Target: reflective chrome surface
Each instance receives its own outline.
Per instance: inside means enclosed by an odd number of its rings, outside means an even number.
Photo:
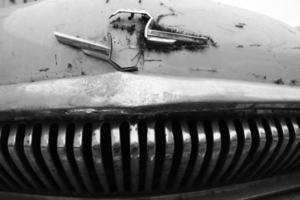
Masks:
[[[130,120],[121,119],[117,120],[79,120],[51,122],[28,122],[0,123],[0,137],[1,151],[0,170],[0,190],[44,194],[61,194],[89,196],[127,194],[160,194],[166,192],[174,193],[195,190],[203,190],[231,184],[251,181],[266,178],[271,175],[279,175],[299,168],[299,118],[295,116],[260,116],[245,118],[241,117],[237,118],[210,118],[192,115],[173,117],[162,116],[158,119],[154,117]]]

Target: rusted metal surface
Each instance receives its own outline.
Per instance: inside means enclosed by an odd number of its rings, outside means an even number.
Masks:
[[[291,85],[299,85],[300,81],[298,64],[300,40],[300,32],[293,28],[266,17],[225,5],[203,0],[190,0],[183,2],[179,0],[162,2],[158,0],[150,1],[125,1],[119,0],[111,1],[81,0],[68,0],[56,1],[46,0],[32,4],[26,4],[22,7],[12,7],[1,10],[0,19],[0,56],[1,64],[0,85],[10,84],[88,75],[97,75],[115,71],[109,63],[86,56],[82,51],[64,46],[59,44],[53,36],[54,31],[64,33],[99,43],[103,42],[107,32],[111,33],[115,52],[112,56],[113,60],[121,66],[129,66],[133,64],[140,68],[137,74],[168,75],[177,77],[218,78]],[[160,26],[180,31],[185,30],[192,33],[206,35],[214,39],[218,44],[217,48],[213,47],[195,51],[184,49],[163,51],[159,48],[146,49],[139,46],[138,29],[129,34],[126,28],[130,20],[121,19],[119,28],[114,28],[109,19],[110,14],[121,8],[127,8],[131,10],[146,10],[157,21]],[[131,19],[132,24],[136,24],[139,19],[137,15]],[[243,28],[235,27],[243,23]],[[88,14],[78,15],[83,12]]]

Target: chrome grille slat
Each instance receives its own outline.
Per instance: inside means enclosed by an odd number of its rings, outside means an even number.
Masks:
[[[286,123],[282,118],[278,120],[280,121],[279,122],[280,126],[283,136],[283,140],[285,140],[284,144],[285,143],[286,144],[285,149],[282,155],[279,159],[277,164],[273,169],[268,172],[268,175],[270,175],[278,172],[285,163],[287,155],[291,154],[290,153],[291,145],[293,141],[292,140],[291,133],[290,133]]]
[[[50,128],[49,124],[45,124],[42,128],[42,130],[40,142],[40,149],[43,159],[53,178],[58,186],[58,187],[62,192],[65,191],[69,191],[69,190],[66,186],[66,184],[62,179],[54,163],[55,162],[52,157],[50,147],[50,135],[49,137]]]
[[[233,167],[230,174],[226,177],[224,177],[225,181],[225,183],[231,182],[233,178],[239,176],[239,171],[243,170],[243,166],[246,162],[252,146],[253,146],[253,138],[248,124],[245,120],[241,120],[241,122],[239,122],[241,125],[241,132],[243,140],[243,145],[241,154],[237,160],[237,164],[234,166]],[[237,130],[237,126],[235,126],[235,130]]]
[[[197,142],[198,148],[197,146],[197,151],[196,160],[192,170],[192,172],[187,182],[186,187],[192,187],[195,183],[195,182],[199,175],[201,170],[203,167],[204,158],[207,152],[207,138],[204,130],[204,126],[202,122],[197,122],[196,125]]]
[[[24,172],[21,174],[23,174],[29,184],[34,187],[34,189],[38,191],[41,190],[41,187],[39,187],[39,183],[36,182],[30,175],[27,171],[24,166],[24,164],[20,158],[18,153],[17,151],[17,147],[19,146],[17,143],[17,131],[18,127],[15,125],[14,124],[11,128],[11,130],[8,137],[8,151],[14,163],[18,169],[19,171]]]
[[[256,136],[258,138],[257,145],[257,147],[254,147],[254,143],[252,143],[252,145],[246,161],[244,164],[245,165],[241,172],[240,171],[237,178],[242,179],[244,179],[246,175],[251,169],[252,167],[257,165],[259,160],[262,156],[264,152],[264,150],[267,144],[266,145],[267,141],[266,134],[264,130],[261,126],[258,126],[256,121],[253,121],[252,124],[252,129],[251,131],[251,127],[247,127],[249,126],[248,122],[243,122],[243,128],[246,129],[250,129],[251,134],[252,132],[252,136],[253,140]],[[250,151],[253,150],[253,152]],[[253,155],[254,153],[254,157]]]
[[[210,161],[208,165],[207,170],[204,175],[202,179],[201,177],[201,185],[203,186],[211,177],[216,168],[217,164],[218,161],[220,157],[222,144],[221,139],[221,135],[219,126],[217,121],[213,121],[211,126],[212,130],[212,149],[213,147],[211,158],[210,156]]]
[[[236,132],[232,121],[228,121],[227,124],[227,126],[229,134],[229,150],[226,156],[225,163],[224,163],[222,168],[220,172],[217,177],[216,177],[214,181],[216,183],[218,183],[223,180],[219,180],[221,179],[232,164],[235,154],[239,152],[237,152],[238,148],[238,139],[237,132]]]
[[[297,147],[299,139],[300,139],[299,136],[300,138],[299,134],[297,135],[296,136],[294,130],[290,130],[289,127],[287,131],[291,134],[289,135],[290,139],[290,145],[289,150],[283,159],[282,163],[278,167],[279,170],[283,170],[281,169],[286,165],[289,160],[291,160],[291,158]],[[284,123],[284,126],[282,124],[282,127],[289,126],[287,124],[287,122],[281,122]],[[293,127],[290,128],[293,129]]]
[[[59,127],[57,141],[57,151],[59,159],[64,170],[64,173],[66,173],[68,180],[69,178],[69,183],[71,184],[75,191],[80,192],[84,191],[82,189],[82,188],[76,179],[75,175],[73,172],[67,153],[67,130],[66,124],[60,124]]]
[[[187,124],[184,120],[182,123],[181,121],[182,136],[181,141],[182,139],[183,147],[182,154],[180,162],[180,164],[177,171],[178,171],[177,176],[175,179],[175,181],[173,184],[173,188],[176,189],[180,189],[183,178],[187,169],[188,163],[190,159],[192,149],[191,138],[190,132]]]
[[[55,188],[48,178],[46,176],[42,170],[40,165],[37,162],[35,154],[34,156],[33,137],[33,125],[28,125],[30,126],[26,128],[25,135],[23,143],[24,151],[26,157],[29,162],[30,165],[34,171],[37,175],[41,182],[45,185],[47,189],[54,190],[55,192]]]
[[[156,146],[155,130],[155,126],[154,122],[150,121],[152,122],[147,123],[147,158],[145,183],[145,187],[146,191],[150,192],[152,188],[153,182],[154,173],[155,165]]]
[[[300,138],[299,139],[300,135],[300,129],[299,124],[298,124],[296,119],[294,118],[291,119],[291,120],[293,128],[294,128],[294,132],[295,132],[296,139],[295,139],[298,144],[296,148],[293,156],[290,160],[288,164],[285,166],[283,170],[286,170],[292,168],[292,169],[294,168],[296,164],[293,163],[297,162],[300,156],[300,151],[298,150],[300,147],[300,140],[299,142]]]
[[[292,117],[270,117],[263,116],[250,118],[208,119],[184,117],[179,119],[162,117],[157,119],[149,118],[126,120],[110,120],[90,121],[78,120],[55,123],[44,122],[16,123],[0,125],[0,189],[6,191],[17,191],[38,193],[79,195],[86,196],[127,194],[149,194],[153,193],[187,191],[193,189],[199,190],[227,184],[254,180],[285,172],[299,167],[300,148],[300,134],[299,119]]]
[[[160,182],[160,188],[161,190],[165,190],[167,187],[167,180],[170,175],[172,163],[173,163],[173,157],[175,149],[174,138],[173,132],[172,129],[172,122],[168,121],[165,124],[165,152],[164,159],[162,167],[162,174]]]
[[[73,144],[73,150],[75,161],[79,171],[79,175],[80,179],[89,193],[95,193],[95,189],[89,174],[88,169],[85,162],[84,156],[83,143],[83,125],[79,123],[75,125],[75,130]]]
[[[131,176],[131,184],[132,192],[137,192],[139,188],[139,173],[140,153],[140,146],[138,134],[138,126],[137,124],[135,125],[130,125],[130,158]]]
[[[271,134],[268,138],[268,136],[266,136],[268,143],[270,143],[267,148],[265,154],[253,171],[251,175],[247,178],[250,179],[251,179],[258,175],[258,173],[262,171],[265,166],[265,165],[267,162],[271,157],[276,149],[276,148],[278,144],[278,135],[275,134],[278,132],[271,132]],[[263,134],[266,134],[266,131],[261,122],[261,120],[257,120],[257,124],[259,131],[260,132],[264,131],[265,133]]]
[[[291,145],[291,150],[289,155],[287,155],[286,162],[284,166],[282,166],[282,170],[280,171],[285,171],[293,161],[295,157],[297,157],[298,152],[299,148],[300,140],[300,131],[299,126],[296,121],[297,120],[293,118],[289,119],[286,120],[290,120],[289,122],[291,125],[291,127],[289,128],[293,129],[289,131],[294,133],[294,141],[292,147]]]
[[[109,184],[107,180],[107,175],[106,177],[103,161],[102,152],[101,145],[102,147],[101,132],[101,125],[103,125],[99,123],[95,124],[97,123],[93,124],[92,138],[92,142],[91,144],[93,160],[94,165],[96,172],[97,177],[99,182],[103,189],[105,193],[108,193],[110,191]]]
[[[17,175],[15,171],[13,171],[13,168],[9,166],[9,164],[6,160],[5,156],[3,154],[2,148],[6,148],[4,147],[2,147],[2,143],[3,138],[4,137],[2,132],[3,130],[3,126],[1,126],[0,129],[0,140],[1,138],[0,147],[0,164],[13,180],[20,185],[22,190],[28,190],[30,187],[26,182]],[[5,142],[3,142],[3,143],[7,143]]]
[[[273,137],[274,143],[278,145],[276,145],[278,149],[275,153],[276,148],[270,155],[270,156],[274,156],[274,159],[270,160],[270,164],[269,162],[267,166],[266,164],[262,170],[261,168],[261,170],[257,176],[257,177],[264,176],[265,176],[268,171],[269,171],[277,164],[278,160],[278,154],[281,155],[285,148],[284,144],[283,146],[282,144],[282,140],[280,137],[279,132],[278,132],[273,119],[267,119],[267,123],[269,127],[271,134]],[[271,159],[270,157],[269,159]]]
[[[111,129],[111,142],[112,152],[113,164],[116,182],[117,188],[119,192],[123,192],[125,191],[124,184],[124,180],[123,167],[122,160],[121,143],[121,139],[119,125],[115,124],[114,124]]]

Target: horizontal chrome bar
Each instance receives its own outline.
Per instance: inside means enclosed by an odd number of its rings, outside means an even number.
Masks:
[[[129,74],[118,72],[100,75],[72,78],[67,79],[51,80],[29,83],[0,86],[0,112],[17,112],[59,109],[65,109],[69,110],[68,114],[85,113],[85,114],[99,111],[108,112],[115,109],[124,112],[124,109],[133,112],[146,107],[163,106],[166,110],[166,105],[184,105],[191,106],[193,110],[205,109],[208,110],[210,106],[215,110],[221,109],[228,110],[268,108],[287,108],[300,109],[300,89],[296,87],[274,85],[239,81],[215,79],[184,78]],[[177,111],[183,108],[183,106],[172,107],[172,111]],[[77,108],[90,108],[88,109],[79,109]],[[197,109],[194,107],[197,103]]]

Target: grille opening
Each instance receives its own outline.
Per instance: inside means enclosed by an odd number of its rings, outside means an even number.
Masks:
[[[147,125],[145,121],[143,120],[141,120],[138,124],[138,133],[140,145],[140,158],[139,181],[139,191],[143,191],[145,188],[145,180],[146,176],[147,160]]]
[[[16,141],[16,146],[15,146],[19,157],[24,167],[29,174],[29,176],[35,181],[39,183],[43,190],[45,190],[45,186],[39,179],[34,171],[31,167],[27,159],[26,158],[23,147],[24,138],[25,136],[26,126],[27,125],[23,124],[19,126],[18,126],[17,130]],[[27,126],[29,126],[28,124]]]
[[[112,145],[111,138],[111,128],[109,123],[103,123],[102,127],[101,128],[101,148],[103,160],[104,168],[107,175],[106,177],[108,181],[110,188],[113,191],[117,191],[115,176],[113,164],[112,154],[111,143]]]
[[[1,136],[1,151],[0,153],[2,153],[9,166],[16,175],[18,177],[27,185],[31,186],[31,184],[27,181],[23,175],[18,169],[12,160],[9,154],[8,149],[7,143],[9,134],[10,132],[10,125],[6,124],[5,124],[2,129]]]
[[[195,121],[188,120],[188,125],[189,131],[191,135],[191,140],[192,146],[190,158],[189,162],[187,166],[187,169],[181,183],[182,187],[183,186],[186,184],[192,173],[195,167],[195,163],[198,155],[198,144],[199,144],[197,126]]]
[[[178,174],[178,168],[181,160],[183,148],[183,142],[181,126],[179,122],[177,121],[172,121],[172,129],[174,137],[175,148],[173,158],[170,174],[168,174],[167,188],[169,188],[173,185]]]
[[[124,179],[124,187],[126,191],[130,191],[131,185],[130,176],[131,178],[130,161],[130,138],[129,133],[130,135],[129,123],[127,122],[122,122],[120,126],[120,132],[123,134],[120,134],[121,145],[122,163]]]
[[[49,132],[49,144],[50,154],[54,164],[60,176],[69,190],[71,190],[73,189],[66,175],[64,168],[63,168],[58,156],[57,149],[57,141],[59,126],[57,123],[53,123],[55,124],[50,125]]]
[[[196,180],[195,184],[199,184],[201,180],[202,176],[203,177],[209,166],[209,163],[211,159],[213,152],[213,147],[214,143],[213,138],[213,133],[212,129],[211,124],[209,121],[205,120],[204,123],[204,130],[206,135],[207,141],[207,148],[206,155],[205,155],[201,171],[198,176]]]
[[[92,181],[93,185],[95,188],[97,192],[102,192],[103,190],[97,178],[96,170],[94,165],[93,162],[93,158],[91,149],[92,133],[92,125],[91,123],[87,123],[83,125],[82,141],[82,145],[83,157],[86,167],[87,165],[88,172],[90,177],[89,177]]]
[[[155,123],[155,140],[156,144],[155,161],[154,172],[153,179],[153,183],[152,188],[154,189],[158,189],[159,187],[160,182],[160,178],[162,174],[162,166],[163,164],[166,151],[165,152],[166,143],[165,136],[164,138],[165,132],[165,126],[163,121],[159,120]]]
[[[213,181],[216,176],[221,170],[224,163],[225,163],[226,157],[229,151],[230,143],[229,132],[228,128],[226,124],[223,120],[221,120],[217,123],[219,124],[219,129],[221,136],[221,151],[220,156],[217,163],[216,167],[213,172],[211,178],[210,176],[209,183],[211,187],[213,185]],[[216,184],[218,184],[217,182]]]
[[[79,170],[74,157],[73,147],[73,143],[75,130],[75,124],[73,123],[69,123],[66,128],[66,149],[68,161],[69,161],[74,175],[77,181],[80,185],[82,189],[86,192],[86,188],[84,187],[83,182],[81,179],[79,172]]]

